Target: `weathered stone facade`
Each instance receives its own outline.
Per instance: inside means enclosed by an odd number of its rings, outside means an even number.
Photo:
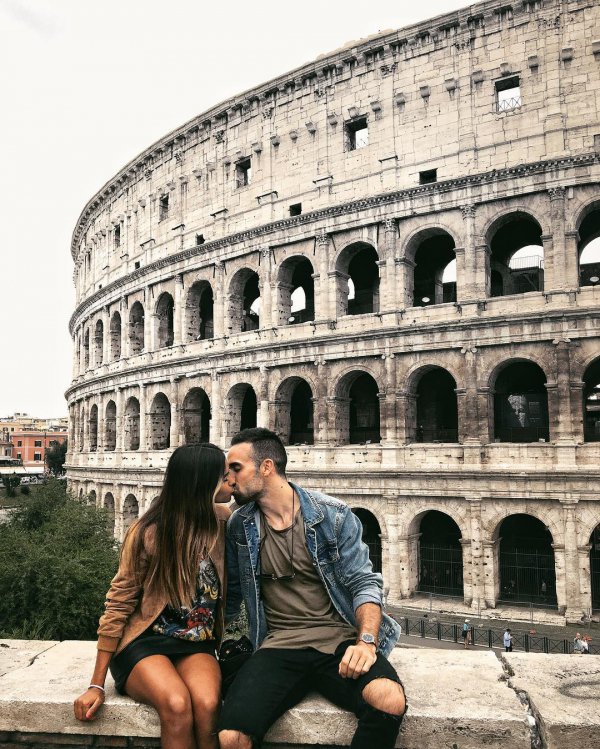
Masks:
[[[600,375],[600,283],[581,253],[600,233],[600,10],[594,0],[528,0],[511,4],[493,0],[411,27],[356,43],[215,107],[163,138],[123,168],[86,206],[72,235],[77,305],[70,324],[75,350],[73,382],[67,393],[70,416],[69,486],[113,510],[117,535],[156,497],[170,449],[186,441],[209,438],[223,446],[243,424],[274,427],[289,445],[291,478],[344,498],[381,532],[381,559],[390,601],[396,603],[419,589],[460,591],[467,603],[490,607],[519,584],[520,568],[501,574],[503,521],[516,515],[538,519],[554,561],[549,580],[527,577],[529,587],[570,617],[600,606],[594,533],[600,522],[597,476],[600,451],[593,406]],[[423,557],[424,520],[435,510],[456,523],[456,538],[439,542],[454,549],[433,576]],[[441,568],[449,578],[445,589],[436,578]],[[455,260],[456,283],[448,273]]]

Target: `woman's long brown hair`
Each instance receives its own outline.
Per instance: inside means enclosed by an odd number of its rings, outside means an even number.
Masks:
[[[170,604],[175,607],[183,606],[190,607],[196,590],[199,561],[210,552],[218,536],[218,523],[212,498],[223,477],[225,466],[225,457],[221,449],[211,443],[201,443],[178,447],[171,456],[167,466],[161,493],[146,512],[129,530],[123,546],[123,556],[128,557],[134,569],[138,571],[146,532],[151,526],[155,526],[155,546],[148,561],[147,588],[165,596]]]

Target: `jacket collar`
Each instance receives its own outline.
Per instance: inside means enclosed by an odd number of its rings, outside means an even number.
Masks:
[[[324,519],[324,515],[312,494],[290,481],[290,484],[296,492],[300,500],[300,505],[305,525],[311,527],[320,522]],[[258,503],[252,502],[239,508],[236,512],[246,520],[251,520],[259,511]]]

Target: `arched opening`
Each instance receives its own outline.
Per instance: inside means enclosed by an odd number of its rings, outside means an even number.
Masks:
[[[488,233],[488,242],[490,249],[490,297],[527,293],[533,291],[542,291],[544,287],[544,256],[541,227],[532,217],[521,213],[515,213],[501,219]]]
[[[600,442],[600,359],[597,359],[587,368],[583,378],[584,385],[583,392],[583,398],[584,442]]]
[[[549,427],[546,377],[543,371],[538,365],[531,362],[514,362],[506,366],[496,378],[494,397],[494,439],[498,442],[518,442],[525,443],[549,440]]]
[[[88,494],[88,504],[91,506],[96,506],[97,502],[97,495],[95,490],[91,490]]]
[[[342,444],[355,444],[378,443],[381,439],[380,429],[379,390],[378,384],[370,374],[360,371],[354,371],[345,376],[338,387],[338,396],[334,402],[335,413],[334,418],[338,438]]]
[[[138,450],[140,446],[140,405],[138,399],[134,397],[130,397],[127,402],[125,410],[124,429],[124,449],[128,451]]]
[[[228,328],[230,333],[244,332],[258,329],[260,324],[260,307],[261,303],[259,283],[259,278],[257,273],[247,268],[243,268],[233,276],[230,286],[228,298]]]
[[[212,289],[208,281],[198,281],[191,286],[188,294],[186,306],[186,340],[189,342],[200,340],[211,339],[214,335],[214,302]]]
[[[338,291],[339,309],[341,314],[353,315],[373,313],[379,311],[379,269],[378,265],[379,257],[373,246],[363,242],[357,242],[348,246],[341,252],[337,262]]]
[[[292,257],[283,262],[280,269],[277,286],[278,300],[279,325],[298,324],[313,320],[315,315],[314,300],[314,292],[313,267],[310,261],[305,257]]]
[[[357,516],[361,523],[362,527],[362,539],[369,549],[369,556],[375,572],[382,573],[382,567],[381,536],[381,530],[376,517],[370,511],[360,508],[352,508],[352,512]]]
[[[169,293],[165,292],[159,296],[156,308],[157,322],[157,348],[172,347],[174,340],[174,303],[173,298]]]
[[[302,444],[314,444],[313,408],[312,391],[308,383],[300,377],[291,377],[284,381],[278,389],[275,404],[275,417],[276,431],[284,443],[289,445]]]
[[[103,350],[104,326],[102,320],[97,320],[95,327],[94,342],[94,358],[95,366],[100,366],[103,362],[104,354]]]
[[[131,308],[129,318],[129,341],[130,353],[133,355],[141,353],[144,348],[144,308],[140,302],[135,302]]]
[[[90,364],[90,333],[89,328],[85,330],[83,338],[83,353],[84,369],[88,371]]]
[[[111,317],[109,329],[110,345],[110,357],[111,361],[118,360],[121,356],[121,316],[119,312],[115,311]]]
[[[417,442],[448,442],[452,443],[458,441],[458,415],[456,389],[456,382],[450,373],[439,367],[434,367],[423,374],[419,380],[416,390],[416,422],[413,427],[414,437]]]
[[[104,507],[106,511],[107,517],[107,526],[110,532],[114,534],[115,520],[115,502],[113,494],[110,492],[106,492],[104,499]]]
[[[418,243],[414,256],[414,273],[413,306],[427,306],[456,301],[456,260],[454,239],[446,232],[441,230],[436,230],[434,234],[427,232],[428,236]]]
[[[451,596],[463,596],[463,568],[461,538],[461,532],[455,521],[445,513],[433,510],[425,513],[420,522],[418,591]]]
[[[526,514],[515,514],[504,519],[497,530],[500,541],[499,559],[500,600],[515,603],[532,603],[553,605],[557,604],[555,565],[552,535],[543,523],[536,518]]]
[[[150,420],[150,450],[161,450],[168,449],[170,445],[171,409],[168,398],[162,393],[157,393],[152,400],[149,416]]]
[[[227,444],[235,434],[243,429],[257,427],[257,399],[254,389],[248,383],[240,383],[233,386],[230,390],[225,400],[223,408],[223,417],[225,428],[225,440]]]
[[[207,395],[203,389],[199,388],[193,388],[187,394],[183,402],[183,416],[184,436],[185,444],[195,443],[208,441],[209,437],[211,413],[210,403]]]
[[[590,562],[592,610],[600,610],[600,523],[593,531],[590,538]]]
[[[116,405],[114,401],[110,400],[106,406],[105,417],[105,451],[114,451],[116,448]]]
[[[137,499],[133,494],[126,495],[123,505],[123,533],[125,534],[128,529],[139,516],[139,507]]]
[[[98,445],[98,408],[96,404],[91,406],[89,418],[89,447],[91,453],[97,451]]]
[[[578,255],[579,261],[579,283],[581,287],[588,286],[595,286],[600,285],[600,208],[595,208],[587,213],[579,227]]]

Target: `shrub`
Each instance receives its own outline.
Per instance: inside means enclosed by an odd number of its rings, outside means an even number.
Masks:
[[[27,485],[21,485],[20,488],[20,493],[23,495],[29,495],[30,493],[30,487]]]
[[[106,592],[118,565],[118,547],[108,528],[106,511],[77,501],[67,493],[63,482],[51,480],[37,492],[24,498],[22,505],[12,511],[7,522],[0,526],[0,637],[51,639],[94,639]]]

